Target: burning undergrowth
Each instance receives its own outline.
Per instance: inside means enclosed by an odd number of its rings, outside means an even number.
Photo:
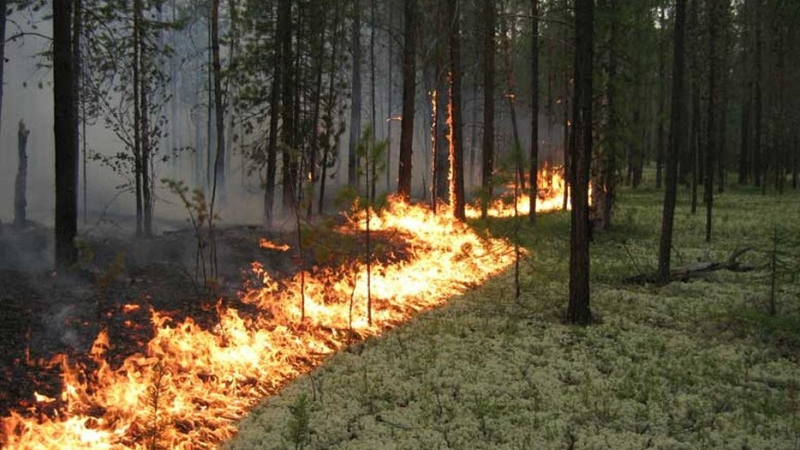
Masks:
[[[393,200],[384,211],[369,215],[372,253],[368,258],[362,243],[367,221],[363,212],[354,214],[334,230],[313,229],[299,234],[299,240],[261,240],[260,250],[266,256],[252,263],[245,286],[236,297],[168,308],[141,275],[141,295],[109,305],[103,298],[91,298],[97,320],[80,317],[74,327],[97,336],[93,343],[48,358],[19,356],[12,369],[58,375],[58,383],[32,383],[28,388],[37,392],[19,392],[13,409],[2,421],[0,440],[7,449],[89,448],[100,449],[207,448],[233,435],[234,425],[253,405],[291,379],[317,365],[327,355],[355,340],[372,336],[487,279],[512,263],[513,251],[505,241],[479,236],[465,225],[444,216],[435,216],[426,209]]]

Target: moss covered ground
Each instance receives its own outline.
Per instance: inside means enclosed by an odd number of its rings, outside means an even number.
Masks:
[[[736,248],[753,247],[739,259],[760,268],[746,273],[719,271],[690,282],[659,286],[624,283],[627,277],[656,269],[662,192],[647,187],[621,190],[612,230],[596,234],[592,249],[592,309],[599,323],[585,328],[563,325],[560,320],[567,302],[569,238],[569,216],[565,213],[546,214],[534,225],[504,219],[473,225],[516,240],[530,252],[521,263],[521,298],[514,299],[513,269],[437,310],[423,313],[403,326],[335,354],[315,371],[298,379],[254,410],[241,424],[238,437],[224,446],[230,449],[800,449],[800,281],[794,275],[800,272],[800,193],[762,195],[753,189],[730,187],[715,199],[713,241],[705,243],[705,214],[689,212],[688,191],[680,190],[677,213],[672,267],[705,260],[724,260]],[[768,315],[774,252],[776,316]]]

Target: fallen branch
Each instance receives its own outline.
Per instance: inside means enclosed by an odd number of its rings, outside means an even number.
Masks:
[[[726,270],[734,272],[747,272],[755,270],[757,266],[752,264],[739,262],[738,258],[753,248],[748,247],[735,249],[724,262],[712,261],[703,261],[694,263],[671,270],[669,282],[679,281],[686,282],[696,278],[704,278],[712,272],[722,270]],[[654,272],[640,274],[624,279],[626,283],[638,284],[655,283],[659,281],[658,274]]]

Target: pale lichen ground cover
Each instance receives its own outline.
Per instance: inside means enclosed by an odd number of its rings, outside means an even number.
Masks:
[[[513,300],[513,278],[510,272],[436,310],[423,314],[401,327],[330,357],[322,367],[288,385],[281,393],[267,400],[240,424],[240,434],[226,449],[789,449],[800,449],[800,296],[796,281],[785,275],[778,284],[779,318],[764,315],[769,283],[766,269],[747,274],[716,272],[708,279],[659,287],[626,285],[621,279],[655,266],[660,210],[660,193],[624,191],[614,231],[598,236],[592,248],[592,306],[602,323],[584,328],[561,325],[558,318],[566,303],[568,244],[567,215],[544,216],[535,227],[521,226],[519,239],[532,252],[522,265],[522,298]],[[755,248],[742,259],[758,264],[765,262],[775,224],[788,234],[800,235],[800,196],[765,197],[744,192],[720,195],[715,213],[715,238],[705,244],[703,211],[692,217],[682,206],[677,213],[674,265],[707,257],[723,261],[732,249],[746,244]],[[494,233],[513,232],[508,221],[493,224]]]

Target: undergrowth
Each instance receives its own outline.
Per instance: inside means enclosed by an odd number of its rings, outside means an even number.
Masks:
[[[776,226],[787,236],[800,236],[800,193],[764,196],[746,189],[730,189],[716,197],[712,242],[704,242],[705,214],[690,214],[687,190],[678,194],[672,267],[708,260],[721,261],[737,248],[753,248],[741,258],[759,269],[746,273],[717,271],[705,278],[659,287],[647,284],[625,284],[624,279],[656,268],[662,192],[651,189],[621,190],[611,231],[596,234],[592,247],[592,308],[603,320],[585,329],[566,326],[559,321],[567,302],[569,239],[569,217],[565,212],[540,215],[535,226],[525,222],[514,235],[528,252],[521,266],[521,298],[515,301],[512,270],[439,309],[419,315],[403,326],[362,344],[359,352],[339,352],[309,376],[298,379],[278,395],[267,400],[240,425],[240,435],[225,446],[230,449],[273,449],[289,443],[308,449],[420,449],[443,448],[496,449],[800,449],[800,290],[796,276],[797,255],[788,244],[780,247],[785,265],[776,285],[774,315],[769,304],[773,281],[769,271]],[[508,220],[476,221],[473,225],[495,235],[511,235],[516,225]],[[316,392],[324,385],[324,398]]]

